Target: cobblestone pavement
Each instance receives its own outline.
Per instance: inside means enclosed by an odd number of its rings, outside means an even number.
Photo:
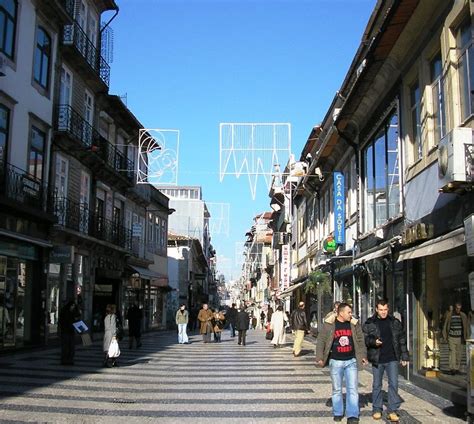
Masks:
[[[138,350],[127,350],[127,339],[123,342],[119,368],[103,368],[101,346],[98,341],[91,346],[77,348],[75,366],[59,366],[59,350],[52,349],[0,357],[0,422],[134,423],[156,422],[163,423],[211,423],[215,422],[236,423],[333,423],[330,405],[331,386],[328,371],[314,367],[314,345],[305,340],[303,356],[293,358],[289,336],[285,347],[276,350],[265,340],[263,331],[249,331],[247,346],[238,346],[236,339],[230,339],[227,330],[223,335],[222,343],[203,344],[199,335],[190,336],[191,344],[178,345],[175,332],[149,333],[143,339],[143,346]],[[400,393],[404,401],[400,414],[402,423],[457,423],[463,420],[448,416],[449,402],[406,384]],[[370,400],[371,374],[365,371],[360,372],[361,422],[372,422]]]

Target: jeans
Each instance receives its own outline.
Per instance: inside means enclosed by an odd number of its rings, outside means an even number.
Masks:
[[[231,337],[235,337],[235,324],[231,323],[229,325],[230,335]]]
[[[401,400],[398,394],[398,361],[392,361],[390,362],[381,364],[372,367],[373,377],[373,389],[372,393],[373,411],[376,412],[382,412],[383,406],[382,384],[384,371],[386,371],[388,382],[388,413],[395,412],[400,408]]]
[[[183,324],[178,324],[178,343],[182,344],[187,343],[188,343],[188,338],[186,330],[187,324],[185,323]]]
[[[332,384],[332,400],[333,416],[344,416],[358,418],[359,414],[358,374],[357,363],[355,358],[347,360],[338,360],[330,359],[329,365]],[[345,415],[344,412],[342,390],[343,378],[345,379],[346,389],[346,402]]]

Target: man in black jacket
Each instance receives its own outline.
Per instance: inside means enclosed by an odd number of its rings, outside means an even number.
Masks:
[[[307,319],[305,309],[305,303],[301,301],[298,306],[298,308],[293,311],[290,318],[291,328],[295,333],[294,343],[293,348],[293,355],[296,357],[300,355],[305,333],[308,331]]]
[[[237,312],[236,305],[237,304],[233,303],[231,308],[229,308],[226,314],[226,320],[229,324],[230,334],[231,337],[235,337],[236,324],[237,318]]]
[[[236,319],[236,327],[235,327],[238,331],[238,345],[246,345],[246,334],[249,327],[250,318],[246,311],[245,312],[245,307],[243,304],[238,311]]]
[[[402,366],[408,365],[409,356],[407,346],[406,334],[400,321],[389,314],[389,307],[387,299],[377,301],[375,314],[367,320],[363,327],[368,356],[368,360],[372,363],[373,381],[373,389],[372,393],[373,403],[373,417],[376,421],[382,418],[383,403],[382,388],[383,375],[386,370],[388,381],[388,408],[387,420],[391,422],[399,422],[399,417],[397,413],[401,403],[401,400],[398,394],[398,365],[400,361]]]

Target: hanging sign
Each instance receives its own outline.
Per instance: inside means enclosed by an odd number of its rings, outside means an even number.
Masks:
[[[344,175],[340,172],[334,172],[334,215],[335,220],[334,225],[335,230],[334,233],[334,237],[336,244],[341,245],[345,243],[345,200]]]
[[[334,253],[337,249],[337,244],[334,238],[335,237],[329,236],[323,241],[323,250],[327,253]]]

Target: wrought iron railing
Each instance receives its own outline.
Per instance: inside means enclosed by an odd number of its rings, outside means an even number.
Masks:
[[[72,17],[74,16],[74,0],[60,0],[60,3],[66,11],[69,16]]]
[[[130,251],[132,250],[132,235],[131,230],[100,215],[90,210],[87,204],[74,202],[67,198],[56,196],[55,195],[53,205],[54,214],[57,218],[57,223],[62,226],[88,235],[97,239],[111,243]]]
[[[108,87],[110,78],[110,67],[101,55],[99,50],[94,45],[78,23],[76,22],[71,25],[65,25],[63,29],[63,44],[66,45],[74,46],[77,51],[81,54],[92,69]]]
[[[112,144],[103,137],[77,112],[70,105],[59,105],[57,108],[57,120],[55,129],[59,132],[64,132],[68,133],[70,137],[78,141],[84,149],[89,149],[104,161],[108,167],[112,169],[126,178],[132,183],[134,179],[134,163],[130,160]]]
[[[45,210],[47,206],[46,196],[45,195],[46,191],[41,181],[32,175],[17,167],[6,162],[0,162],[0,193],[7,198],[23,205],[38,209]]]

